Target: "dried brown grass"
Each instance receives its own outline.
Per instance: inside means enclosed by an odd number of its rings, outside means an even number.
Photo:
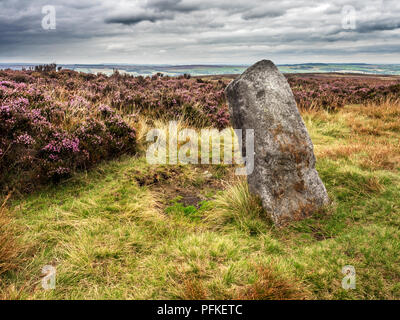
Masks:
[[[365,169],[369,168],[373,170],[397,170],[400,166],[400,143],[394,144],[389,143],[391,142],[379,142],[381,143],[370,144],[366,144],[364,149],[365,155],[360,161],[361,167]]]
[[[348,124],[354,133],[360,135],[385,136],[389,136],[396,132],[398,133],[400,126],[400,99],[387,99],[382,101],[379,103],[370,103],[363,106],[353,106],[349,111],[347,119]]]
[[[18,258],[21,252],[21,248],[18,243],[16,239],[16,235],[12,219],[6,207],[6,203],[10,196],[8,195],[0,207],[0,275],[13,269],[17,268],[18,264]]]
[[[338,143],[316,149],[316,154],[318,158],[328,158],[334,160],[352,157],[363,169],[396,171],[400,166],[400,99],[389,98],[378,103],[370,103],[365,105],[355,106],[351,106],[338,111],[334,116],[344,120],[345,125],[350,129],[350,134]],[[313,110],[306,113],[314,118],[323,119],[327,118],[326,111],[317,111]]]
[[[204,288],[201,282],[197,280],[193,279],[189,279],[184,281],[183,286],[183,293],[182,298],[185,300],[206,300],[208,297],[207,291]]]
[[[353,145],[347,145],[331,146],[326,148],[320,149],[319,149],[315,152],[318,158],[329,158],[335,160],[342,158],[348,158],[354,154],[358,153],[364,150],[364,146],[360,144],[355,144]]]
[[[308,296],[305,291],[299,288],[298,282],[288,280],[274,272],[270,266],[256,266],[257,270],[258,278],[254,283],[239,290],[236,299],[241,300],[300,300],[304,299]]]

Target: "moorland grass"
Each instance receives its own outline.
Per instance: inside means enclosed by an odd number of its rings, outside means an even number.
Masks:
[[[1,298],[14,299],[400,299],[400,263],[398,253],[400,249],[400,209],[399,130],[398,103],[384,106],[350,106],[336,112],[315,111],[303,112],[303,117],[315,145],[317,168],[332,200],[332,205],[306,220],[292,223],[285,228],[275,228],[260,208],[258,200],[249,194],[247,184],[232,177],[233,168],[226,166],[149,166],[142,155],[106,162],[86,173],[81,173],[58,185],[49,186],[30,195],[14,198],[8,208],[19,231],[19,242],[32,248],[17,270],[9,270],[0,277]],[[55,290],[46,291],[41,288],[41,267],[51,264],[57,268],[57,285]],[[353,265],[357,273],[356,289],[347,291],[341,287],[344,265]]]

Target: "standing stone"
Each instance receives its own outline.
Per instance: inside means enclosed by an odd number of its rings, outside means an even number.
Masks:
[[[250,67],[227,87],[226,94],[234,127],[238,129],[254,129],[255,137],[254,154],[254,171],[247,177],[251,192],[260,196],[264,208],[271,216],[276,225],[282,225],[291,220],[297,220],[307,217],[320,208],[329,203],[327,192],[315,168],[315,159],[312,142],[299,112],[291,89],[286,79],[271,61],[263,60]]]

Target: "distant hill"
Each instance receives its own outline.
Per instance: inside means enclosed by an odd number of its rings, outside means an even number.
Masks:
[[[190,74],[194,76],[234,74],[242,73],[248,66],[244,65],[151,65],[108,64],[96,64],[92,65],[84,64],[77,64],[65,65],[61,64],[61,67],[87,73],[99,73],[112,74],[115,69],[122,73],[126,73],[137,76],[141,75],[146,76],[152,75],[158,73],[162,73],[166,75],[175,76],[186,74]],[[279,69],[285,73],[353,73],[385,75],[400,75],[400,64],[374,64],[352,63],[335,64],[325,63],[308,63],[306,64],[288,64],[278,65]],[[30,68],[38,64],[0,63],[0,69],[15,69]]]

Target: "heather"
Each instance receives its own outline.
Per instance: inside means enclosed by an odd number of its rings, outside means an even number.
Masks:
[[[362,76],[346,76],[306,75],[289,75],[287,77],[299,108],[304,109],[320,109],[333,110],[341,108],[347,105],[370,103],[379,103],[391,98],[395,98],[400,96],[400,82],[399,78]]]
[[[224,77],[193,78],[188,75],[174,78],[158,74],[146,77],[134,77],[116,72],[111,76],[80,73],[69,70],[57,70],[54,65],[33,70],[17,71],[0,71],[0,190],[5,193],[10,189],[32,191],[37,185],[68,178],[76,171],[89,168],[103,160],[115,158],[124,154],[135,154],[137,150],[137,126],[144,121],[147,126],[153,126],[158,118],[164,121],[178,119],[192,127],[214,127],[220,129],[229,127],[229,115],[223,91],[230,80]],[[286,75],[290,84],[300,109],[305,110],[315,109],[338,110],[346,105],[372,103],[377,103],[400,95],[400,82],[398,78],[357,76]]]
[[[3,189],[16,188],[26,190],[33,190],[33,184],[55,181],[68,177],[76,170],[90,167],[102,160],[113,158],[126,153],[136,153],[136,139],[135,122],[138,117],[173,119],[182,117],[193,125],[200,126],[211,125],[222,129],[228,125],[229,118],[223,95],[224,86],[222,82],[212,83],[191,79],[187,76],[176,79],[160,76],[135,78],[121,75],[116,72],[113,76],[83,74],[67,70],[59,71],[0,71],[0,170],[1,174],[0,185]]]
[[[59,88],[54,84],[43,84],[39,81],[17,82],[5,80],[0,81],[1,104],[0,109],[0,158],[1,186],[8,189],[16,187],[23,190],[31,190],[34,184],[46,182],[50,180],[56,181],[69,176],[77,169],[89,167],[100,160],[135,151],[135,129],[126,124],[118,113],[112,110],[107,113],[103,112],[104,106],[91,104],[82,98],[68,99],[64,100],[57,96]]]

